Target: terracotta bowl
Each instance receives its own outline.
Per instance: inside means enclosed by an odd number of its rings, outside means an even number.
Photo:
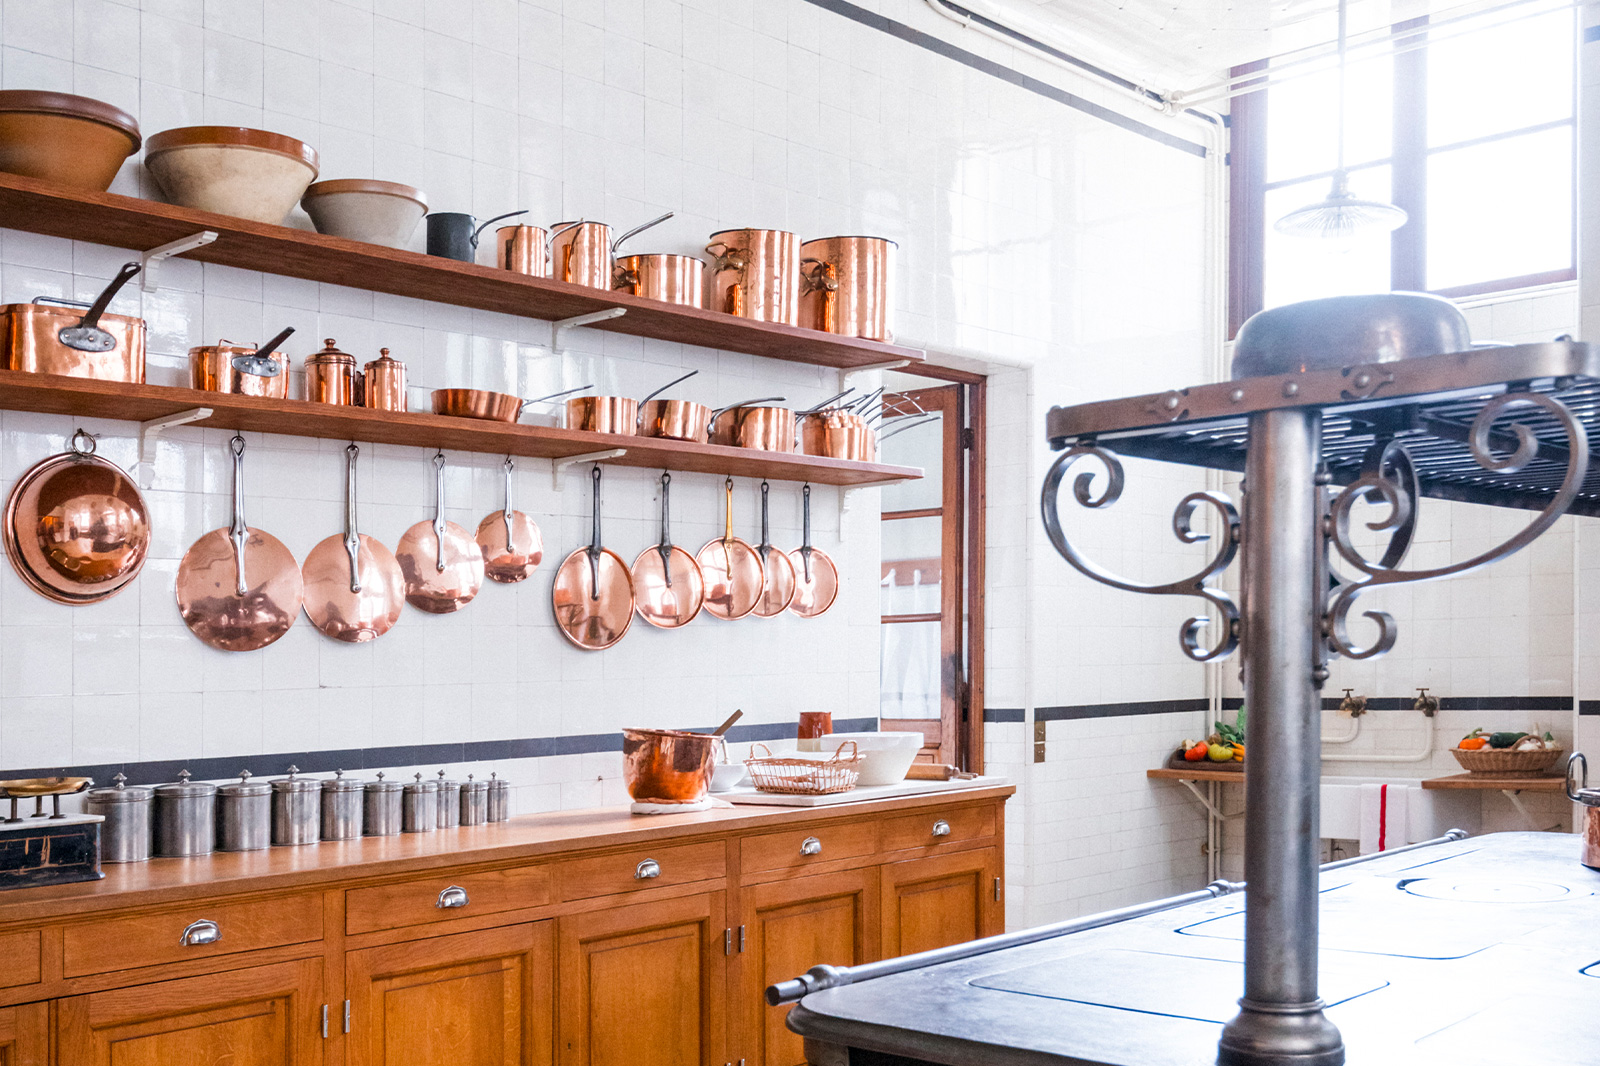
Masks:
[[[317,151],[300,141],[280,134],[240,127],[199,126],[170,129],[151,136],[146,144],[145,163],[168,198],[175,204],[270,224],[280,224],[318,174]]]
[[[427,210],[426,196],[421,190],[399,183],[366,179],[337,179],[313,183],[306,189],[301,202],[319,232],[394,248],[405,248]]]
[[[107,190],[124,160],[142,145],[138,126],[133,117],[113,106],[90,98],[46,91],[0,90],[0,170],[93,191]]]

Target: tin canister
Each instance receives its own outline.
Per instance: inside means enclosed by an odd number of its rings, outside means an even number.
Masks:
[[[507,781],[498,778],[496,773],[492,773],[487,795],[487,819],[490,823],[507,821],[510,816],[510,787]]]
[[[424,781],[420,772],[415,775],[415,782],[404,784],[402,792],[402,832],[434,832],[437,828],[438,815],[437,808],[438,786],[436,781]]]
[[[401,783],[397,781],[385,781],[383,772],[378,772],[376,780],[367,783],[365,787],[363,835],[387,836],[399,834],[402,830]]]
[[[461,816],[460,794],[461,788],[459,782],[446,779],[446,771],[442,768],[438,773],[437,825],[440,829],[459,827]]]
[[[204,782],[191,782],[189,772],[185,769],[178,774],[179,781],[156,786],[154,790],[154,855],[166,857],[181,857],[211,854],[214,848],[215,826],[216,785]]]
[[[41,297],[30,303],[0,306],[0,365],[7,369],[142,385],[145,374],[146,324],[142,318],[107,313],[100,316],[97,325],[114,339],[113,346],[103,351],[81,351],[60,341],[60,331],[81,321],[91,304]]]
[[[358,398],[356,360],[353,356],[337,349],[333,338],[327,338],[323,349],[306,357],[304,364],[307,401],[344,405],[357,405]]]
[[[379,359],[366,363],[362,383],[362,400],[365,406],[372,409],[403,412],[407,410],[406,389],[406,369],[405,364],[391,357],[387,348],[382,348]]]
[[[894,283],[896,243],[883,238],[860,236],[840,236],[807,241],[800,246],[799,326],[815,330],[886,342],[893,340]]]
[[[549,234],[544,228],[530,225],[513,225],[497,228],[495,238],[496,264],[501,268],[529,276],[542,278],[549,276]]]
[[[581,221],[556,223],[552,228],[553,236],[550,240],[549,278],[605,290],[611,290],[613,263],[611,228],[604,223]]]
[[[799,275],[799,238],[793,233],[777,230],[747,228],[714,232],[705,251],[716,257],[710,267],[708,305],[709,309],[755,320],[796,325],[798,320]]]
[[[226,852],[260,850],[270,847],[270,785],[263,781],[252,781],[249,770],[241,770],[238,781],[218,786],[216,805],[216,850]]]
[[[482,825],[487,821],[488,807],[488,782],[474,780],[470,773],[466,782],[461,786],[460,803],[460,824],[464,826]]]
[[[321,824],[320,839],[325,840],[346,840],[363,836],[363,822],[365,783],[359,780],[343,778],[344,771],[340,769],[335,771],[335,777],[321,781]]]
[[[119,772],[112,778],[116,786],[90,790],[85,797],[86,813],[99,815],[105,819],[102,828],[102,862],[125,863],[147,861],[151,853],[151,812],[152,790],[143,786],[125,786],[126,776]]]
[[[290,766],[286,777],[272,780],[271,785],[271,844],[276,845],[299,845],[317,843],[320,837],[321,782],[317,779],[296,777],[299,772],[297,766]]]

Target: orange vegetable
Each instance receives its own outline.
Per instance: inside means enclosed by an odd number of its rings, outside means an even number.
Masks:
[[[1232,745],[1233,751],[1233,761],[1244,761],[1246,752],[1246,747],[1244,744],[1236,743]]]
[[[1481,749],[1487,746],[1489,742],[1488,737],[1484,736],[1470,736],[1461,740],[1457,747],[1464,750],[1476,750]]]
[[[1209,750],[1209,745],[1203,742],[1199,742],[1188,749],[1184,753],[1184,757],[1186,761],[1199,761],[1207,758]]]

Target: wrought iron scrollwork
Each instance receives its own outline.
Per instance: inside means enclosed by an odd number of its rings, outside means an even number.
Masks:
[[[1194,492],[1183,498],[1174,511],[1172,526],[1175,536],[1186,545],[1210,540],[1210,534],[1193,529],[1193,516],[1202,505],[1210,508],[1221,518],[1224,528],[1218,550],[1200,571],[1179,580],[1160,584],[1140,584],[1123,579],[1087,559],[1068,541],[1060,522],[1057,499],[1061,483],[1071,467],[1083,459],[1092,458],[1101,465],[1107,484],[1097,496],[1093,490],[1094,471],[1081,471],[1073,482],[1073,496],[1079,505],[1093,509],[1109,507],[1121,497],[1125,482],[1123,467],[1113,453],[1093,445],[1078,445],[1062,453],[1051,466],[1044,480],[1040,503],[1045,530],[1052,545],[1071,566],[1092,580],[1123,591],[1156,595],[1197,596],[1211,605],[1221,617],[1224,631],[1219,642],[1211,647],[1199,638],[1210,620],[1205,614],[1188,619],[1180,630],[1180,642],[1187,657],[1200,662],[1219,660],[1232,653],[1238,645],[1239,613],[1236,603],[1225,591],[1206,583],[1209,578],[1227,569],[1236,555],[1239,543],[1239,515],[1231,499],[1217,492]]]
[[[1510,556],[1535,541],[1563,515],[1579,493],[1586,475],[1589,457],[1587,437],[1579,420],[1558,400],[1544,393],[1510,392],[1491,398],[1475,417],[1467,439],[1472,458],[1487,471],[1512,474],[1526,467],[1539,453],[1539,441],[1530,426],[1520,422],[1510,424],[1517,443],[1510,455],[1495,455],[1492,442],[1492,427],[1508,410],[1534,406],[1555,417],[1565,434],[1568,462],[1561,486],[1538,516],[1517,535],[1491,549],[1464,561],[1430,569],[1400,570],[1414,530],[1420,496],[1414,466],[1400,441],[1387,441],[1369,452],[1363,473],[1334,497],[1328,511],[1328,538],[1339,557],[1363,575],[1340,585],[1331,592],[1324,617],[1324,633],[1331,651],[1350,659],[1368,659],[1391,650],[1398,634],[1392,616],[1383,611],[1366,611],[1362,614],[1378,626],[1378,637],[1364,648],[1350,641],[1347,616],[1358,597],[1373,589],[1395,584],[1433,580],[1473,571]],[[1354,545],[1350,530],[1352,508],[1358,501],[1386,507],[1388,512],[1366,526],[1375,531],[1394,530],[1381,558],[1373,561]]]

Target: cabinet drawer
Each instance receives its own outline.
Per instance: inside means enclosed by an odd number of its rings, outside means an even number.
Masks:
[[[874,823],[860,822],[840,825],[823,824],[749,837],[741,841],[741,868],[746,874],[785,869],[798,869],[840,859],[873,855],[878,849],[878,829]]]
[[[996,833],[996,811],[993,805],[942,810],[933,810],[923,813],[902,816],[885,821],[882,826],[883,851],[895,851],[991,837]]]
[[[0,934],[0,983],[0,988],[9,988],[38,983],[42,979],[41,960],[41,933],[36,930]]]
[[[323,938],[323,908],[320,896],[307,895],[226,903],[200,902],[183,908],[125,918],[95,921],[69,926],[64,933],[64,975],[70,977],[193,960],[286,945],[319,941]]]
[[[550,871],[546,865],[469,873],[441,873],[398,883],[350,890],[346,894],[346,931],[350,934],[429,924],[445,920],[543,906],[550,902]]]
[[[564,863],[558,867],[560,898],[566,901],[721,878],[725,875],[726,848],[723,842],[708,842],[701,844],[632,849],[627,852]]]

